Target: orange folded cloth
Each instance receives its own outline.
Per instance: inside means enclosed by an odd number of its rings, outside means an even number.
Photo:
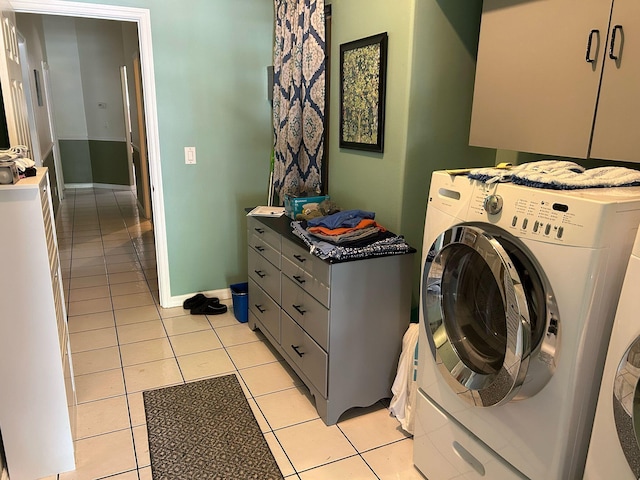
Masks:
[[[342,227],[334,229],[330,229],[322,226],[310,227],[307,230],[311,233],[318,233],[326,235],[341,235],[358,230],[369,227],[378,227],[380,232],[384,232],[387,230],[385,228],[378,224],[372,219],[363,219],[354,227]]]

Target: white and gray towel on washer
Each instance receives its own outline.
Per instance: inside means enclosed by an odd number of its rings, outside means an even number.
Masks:
[[[573,162],[554,160],[542,160],[544,161],[531,162],[516,166],[509,169],[484,168],[474,169],[469,172],[468,177],[487,183],[506,182],[533,187],[561,190],[632,186],[640,186],[640,171],[623,167],[602,167],[587,169]]]

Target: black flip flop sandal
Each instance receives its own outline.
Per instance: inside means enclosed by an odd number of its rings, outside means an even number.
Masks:
[[[194,296],[185,300],[183,303],[183,308],[189,310],[197,307],[202,305],[206,302],[210,301],[219,302],[219,298],[207,298],[203,293],[199,293]]]
[[[215,298],[214,299],[210,299],[202,304],[195,307],[190,310],[191,314],[198,315],[217,315],[222,314],[227,312],[227,306],[223,304],[219,303],[219,299]]]

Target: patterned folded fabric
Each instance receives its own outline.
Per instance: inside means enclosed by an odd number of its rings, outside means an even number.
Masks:
[[[577,172],[569,170],[545,171],[527,170],[519,172],[513,173],[510,180],[515,184],[523,185],[538,188],[544,188],[560,190],[565,190],[591,188],[623,187],[630,186],[640,186],[640,171],[623,167],[600,167]]]
[[[499,168],[480,168],[471,170],[468,174],[469,178],[480,181],[484,183],[507,182],[512,181],[513,176],[527,172],[536,172],[548,174],[567,172],[579,173],[585,170],[583,167],[573,162],[556,160],[541,160],[543,161],[531,162],[522,164],[507,169]]]
[[[403,237],[390,234],[389,232],[383,232],[386,237],[362,246],[344,246],[332,244],[315,238],[302,226],[300,221],[291,221],[292,233],[299,237],[309,248],[310,253],[328,261],[342,261],[352,259],[359,259],[377,256],[403,254],[411,251],[411,248],[406,242]]]

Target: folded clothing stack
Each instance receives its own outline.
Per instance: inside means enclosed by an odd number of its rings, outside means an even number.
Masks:
[[[349,210],[339,212],[326,216],[312,219],[307,221],[307,232],[316,237],[329,243],[342,244],[347,244],[366,239],[377,235],[382,232],[386,232],[386,229],[377,223],[374,219],[376,213],[359,210]]]
[[[407,253],[412,250],[402,237],[389,232],[375,221],[375,213],[358,210],[347,210],[307,221],[295,221],[291,223],[294,234],[300,238],[309,248],[310,252],[323,259],[340,261],[386,255]]]

